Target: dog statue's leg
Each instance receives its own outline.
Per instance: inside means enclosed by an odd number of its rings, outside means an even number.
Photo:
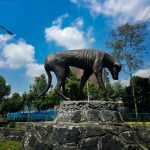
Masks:
[[[97,79],[99,86],[99,88],[103,89],[104,90],[105,90],[105,86],[103,80],[101,71],[98,71],[94,73]]]
[[[80,85],[80,89],[81,93],[80,98],[83,98],[83,89],[85,84],[89,78],[92,74],[93,72],[90,70],[84,70],[83,74],[81,78]]]
[[[61,67],[58,68],[57,66],[57,70],[55,70],[56,77],[57,79],[57,83],[54,89],[55,92],[64,99],[66,100],[70,100],[70,98],[66,97],[60,90],[62,86],[65,81],[66,77],[66,72],[65,68]]]
[[[108,93],[104,83],[102,75],[103,71],[103,63],[102,65],[103,56],[99,56],[101,57],[97,57],[93,65],[93,71],[97,79],[99,85],[99,89],[100,87],[104,92],[105,98],[107,101],[108,97]]]
[[[102,75],[102,71],[101,70],[96,72],[95,71],[95,75],[97,79],[99,85],[99,89],[100,87],[104,92],[105,97],[107,100],[108,96],[108,93],[103,80]]]
[[[70,100],[70,98],[66,97],[60,90],[60,89],[62,85],[62,81],[59,79],[57,79],[58,81],[54,89],[55,92],[64,99],[66,100]]]
[[[65,95],[66,94],[65,85],[65,81],[68,76],[70,72],[70,68],[68,67],[66,67],[65,70],[66,74],[65,72],[65,77],[63,82],[62,85],[63,94]]]

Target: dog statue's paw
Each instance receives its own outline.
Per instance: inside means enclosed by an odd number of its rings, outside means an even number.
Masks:
[[[70,101],[71,99],[69,97],[65,97],[65,101]]]

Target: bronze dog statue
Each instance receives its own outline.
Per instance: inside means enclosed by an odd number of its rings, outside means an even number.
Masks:
[[[82,50],[71,50],[63,51],[50,55],[46,58],[44,67],[48,76],[48,84],[44,91],[40,94],[40,96],[44,95],[47,92],[51,85],[52,76],[50,72],[52,70],[55,74],[57,79],[57,83],[54,89],[55,92],[63,98],[63,99],[68,100],[69,98],[64,95],[65,87],[65,79],[66,79],[70,72],[70,66],[79,68],[84,70],[84,72],[81,78],[80,85],[80,90],[82,91],[84,86],[86,82],[93,73],[94,73],[97,79],[100,88],[104,90],[104,91],[107,96],[107,91],[104,84],[102,76],[102,71],[104,67],[108,68],[112,75],[113,79],[118,80],[118,75],[121,69],[121,66],[119,62],[110,55],[108,53],[100,51],[100,50],[89,49],[86,49]],[[63,93],[61,91],[61,86],[63,90]]]

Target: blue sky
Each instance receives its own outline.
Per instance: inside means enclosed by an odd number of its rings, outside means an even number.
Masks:
[[[44,73],[43,65],[45,58],[48,54],[67,49],[94,48],[106,51],[111,53],[111,50],[107,49],[105,45],[106,40],[108,39],[110,30],[118,25],[128,21],[133,23],[141,19],[150,6],[150,1],[148,0],[100,0],[30,0],[0,0],[0,24],[3,25],[12,31],[16,35],[12,36],[7,35],[3,30],[0,30],[0,75],[4,76],[8,84],[11,84],[12,92],[21,92],[29,90],[29,85],[34,83],[34,77]],[[149,51],[144,57],[144,66],[134,74],[146,77],[150,76],[150,54]],[[148,28],[148,35],[146,41],[146,45],[148,50],[150,46],[149,41],[150,37]],[[128,81],[128,77],[122,74],[121,81],[125,83]],[[150,15],[145,18],[148,20]],[[146,22],[149,26],[149,22]]]

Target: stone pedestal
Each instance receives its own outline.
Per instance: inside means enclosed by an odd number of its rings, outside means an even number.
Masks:
[[[116,112],[117,108],[116,103],[111,101],[63,101],[60,106],[59,113],[56,119],[55,118],[56,123],[67,122],[77,123],[92,122],[106,123],[117,122],[121,122],[120,116],[119,115],[117,111]]]
[[[150,128],[133,128],[119,122],[121,121],[118,114],[115,110],[116,110],[116,105],[114,102],[96,101],[86,102],[88,101],[73,101],[71,102],[63,102],[60,107],[58,115],[54,122],[36,123],[31,123],[29,128],[24,137],[22,144],[22,149],[25,150],[136,150],[144,148],[150,149]]]

